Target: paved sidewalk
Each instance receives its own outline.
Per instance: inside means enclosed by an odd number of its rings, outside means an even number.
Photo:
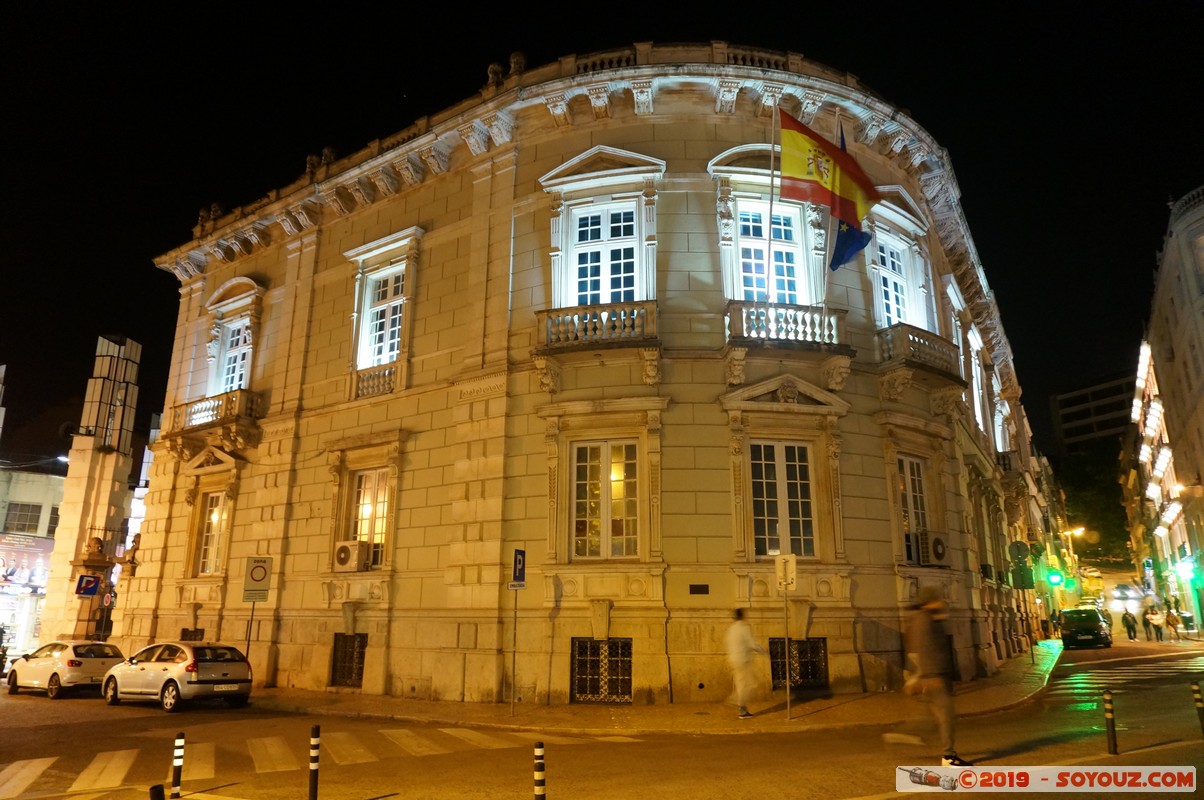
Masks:
[[[414,700],[334,690],[322,691],[272,688],[256,690],[251,701],[257,708],[335,717],[368,718],[595,735],[646,733],[729,734],[733,733],[790,731],[866,725],[887,726],[925,714],[917,702],[897,691],[808,697],[793,700],[788,717],[784,701],[752,707],[753,719],[737,720],[735,707],[724,703],[680,703],[657,705],[538,705],[499,703],[488,704]],[[1031,651],[1005,662],[995,675],[957,685],[956,704],[959,716],[965,717],[1002,710],[1028,701],[1042,690],[1063,649],[1059,640],[1044,640]]]

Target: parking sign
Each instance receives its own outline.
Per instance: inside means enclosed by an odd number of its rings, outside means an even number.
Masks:
[[[508,588],[512,590],[525,588],[525,550],[517,549],[514,552],[514,557],[511,582],[508,584]]]

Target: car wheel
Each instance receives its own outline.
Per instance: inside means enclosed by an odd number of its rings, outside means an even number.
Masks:
[[[104,684],[103,694],[106,704],[112,706],[117,705],[121,702],[118,691],[118,685],[115,678],[111,678]]]
[[[47,684],[47,696],[51,699],[60,699],[63,694],[63,688],[59,677],[57,674],[53,674],[50,678]]]
[[[178,685],[173,681],[169,681],[163,687],[160,694],[160,704],[164,711],[171,713],[178,709],[180,702],[180,694]]]
[[[10,670],[8,678],[8,694],[13,695],[17,694],[19,689],[17,675],[14,670]]]
[[[243,708],[249,703],[249,697],[245,696],[233,696],[225,698],[229,707],[234,708]]]

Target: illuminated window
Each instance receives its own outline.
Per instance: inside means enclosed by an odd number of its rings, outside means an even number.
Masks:
[[[423,229],[412,227],[344,253],[356,266],[354,367],[356,372],[352,380],[352,396],[357,398],[391,393],[406,387],[409,358],[409,341],[413,323],[410,307],[413,280]]]
[[[637,444],[633,441],[599,441],[573,444],[573,488],[572,535],[573,556],[577,559],[634,557],[638,555],[639,531],[639,494]]]
[[[201,576],[223,573],[224,550],[229,524],[229,501],[224,491],[206,493],[201,497],[196,559],[196,575]]]
[[[245,318],[224,327],[221,381],[220,391],[224,393],[247,388],[247,377],[252,349],[252,336],[250,321]]]
[[[878,244],[877,278],[879,303],[883,318],[884,328],[907,320],[907,283],[904,272],[902,253],[898,248],[885,244]]]
[[[359,362],[361,366],[377,366],[395,361],[401,351],[401,341],[403,310],[406,301],[404,268],[382,275],[374,275],[368,279],[367,322],[364,329]]]
[[[921,551],[921,534],[928,529],[925,495],[924,464],[918,459],[903,454],[897,457],[897,470],[899,513],[904,542],[904,556],[907,564],[920,564],[926,557]]]
[[[626,202],[607,206],[591,206],[573,211],[573,254],[574,274],[572,283],[573,305],[580,306],[631,302],[644,299],[640,294],[637,273],[639,261],[635,202]]]
[[[37,533],[42,509],[42,505],[12,502],[8,505],[4,530],[11,533]]]
[[[351,529],[353,534],[351,538],[371,544],[371,565],[380,566],[383,562],[384,549],[389,518],[389,472],[387,468],[376,468],[355,472],[352,477],[353,492]]]
[[[906,235],[882,224],[875,224],[873,228],[875,245],[871,251],[875,256],[868,267],[873,284],[875,316],[879,329],[901,324],[905,324],[937,333],[936,317],[931,288],[930,266],[918,242],[918,230],[907,229]],[[895,217],[900,215],[887,209],[877,212]]]
[[[740,300],[798,305],[801,297],[807,300],[807,288],[802,284],[804,264],[798,208],[779,205],[774,207],[771,222],[768,203],[740,201],[737,227],[739,274],[738,288]]]
[[[755,442],[750,442],[750,491],[755,555],[790,554],[807,557],[815,556],[815,531],[808,449],[805,445],[777,442]]]

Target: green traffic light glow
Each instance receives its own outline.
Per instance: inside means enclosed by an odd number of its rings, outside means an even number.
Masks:
[[[1051,585],[1060,585],[1063,581],[1063,576],[1061,572],[1055,571],[1048,572],[1047,579]]]

